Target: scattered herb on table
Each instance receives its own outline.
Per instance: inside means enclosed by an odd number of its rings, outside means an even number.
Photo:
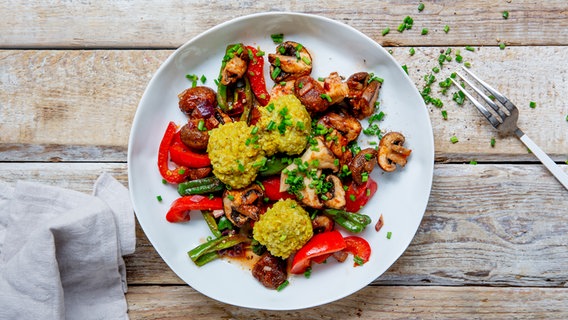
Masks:
[[[508,11],[504,11],[502,12],[502,16],[504,19],[508,19],[509,17],[509,13]]]
[[[420,2],[418,6],[418,10],[419,12],[423,11],[425,7],[424,3]]]
[[[459,141],[457,137],[455,135],[450,138],[450,142],[453,144],[457,143]]]
[[[536,109],[536,102],[532,101],[530,101],[529,106],[529,107],[534,109],[535,107]]]

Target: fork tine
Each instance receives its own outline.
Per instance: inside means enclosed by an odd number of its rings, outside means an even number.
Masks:
[[[481,104],[459,84],[453,79],[451,77],[450,79],[465,95],[477,108],[487,119],[491,124],[493,127],[497,128],[500,124],[500,123],[493,114],[490,113],[486,108],[486,107]]]
[[[497,119],[503,122],[504,120],[507,116],[500,107],[496,104],[483,92],[476,86],[474,85],[466,78],[459,73],[456,72],[456,74],[472,88],[478,95],[482,97],[489,106],[499,115],[500,119]]]
[[[488,91],[510,112],[512,112],[515,107],[510,101],[510,100],[491,86],[479,78],[469,70],[466,67],[462,66],[462,68],[464,71],[478,82]]]

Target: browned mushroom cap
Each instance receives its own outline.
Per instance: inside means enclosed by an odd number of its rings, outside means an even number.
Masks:
[[[259,204],[262,200],[264,194],[260,186],[254,184],[246,188],[235,190],[227,190],[224,192],[223,199],[224,211],[227,218],[237,227],[242,227],[250,219],[256,221],[259,219],[260,209]]]
[[[374,168],[377,163],[377,151],[373,148],[367,148],[360,151],[353,159],[349,164],[349,168],[352,174],[351,174],[353,181],[357,184],[361,184],[366,180],[362,177],[366,176],[368,177]]]
[[[183,126],[180,130],[180,137],[182,142],[188,147],[194,150],[201,151],[205,151],[207,147],[208,143],[209,137],[207,130],[199,130],[199,123],[203,119],[192,118],[194,119],[189,119],[188,123]],[[204,128],[206,126],[203,124]]]
[[[361,119],[365,118],[373,114],[375,110],[375,104],[377,100],[381,83],[366,72],[360,72],[352,75],[347,81],[347,85],[349,88],[349,92],[347,101],[351,108],[352,113],[358,118]]]
[[[296,96],[305,107],[308,112],[313,115],[313,114],[325,111],[330,105],[330,103],[325,97],[326,92],[325,91],[321,84],[310,76],[306,75],[298,78],[295,82],[294,87],[294,92]]]
[[[271,65],[270,70],[271,77],[274,82],[278,83],[282,81],[288,81],[293,80],[305,75],[309,75],[312,70],[312,59],[307,49],[300,44],[292,41],[286,41],[278,46],[276,49],[276,53],[268,55],[268,60]]]
[[[391,172],[396,170],[396,165],[403,167],[407,164],[407,158],[410,154],[411,150],[403,147],[405,141],[405,137],[401,133],[395,132],[389,132],[383,136],[379,144],[379,151],[377,156],[378,164],[384,171]]]
[[[187,115],[195,115],[195,110],[199,111],[199,115],[203,117],[207,117],[211,116],[214,110],[217,105],[216,94],[214,90],[208,87],[202,86],[195,86],[197,87],[188,88],[178,95],[179,101],[179,107],[181,111]]]
[[[312,221],[313,233],[315,234],[325,232],[332,231],[334,227],[334,222],[330,217],[323,215],[317,215]]]

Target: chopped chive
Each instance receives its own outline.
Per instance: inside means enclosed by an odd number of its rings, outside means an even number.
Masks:
[[[504,43],[500,43],[499,46],[500,50],[504,50],[506,46],[506,44]]]
[[[465,63],[464,61],[464,66],[468,68],[472,67],[471,66],[471,63],[466,61]]]
[[[178,174],[182,175],[185,174],[185,169],[179,169],[178,172]]]
[[[502,16],[504,19],[508,19],[509,15],[509,12],[508,11],[504,11],[502,12]]]
[[[272,78],[274,79],[280,74],[281,70],[279,67],[275,67],[272,72],[271,75]]]
[[[162,182],[163,184],[167,184],[167,180],[163,179],[162,178]],[[568,115],[567,117],[567,122],[568,120]]]
[[[398,26],[397,31],[402,33],[405,29],[405,25],[406,24],[402,23]]]
[[[459,141],[457,137],[455,135],[450,138],[450,142],[453,144],[457,143]]]
[[[424,3],[420,2],[422,3],[419,3],[418,7],[418,11],[420,12],[424,10],[425,6]]]
[[[496,141],[496,139],[495,138],[491,138],[490,143],[491,147],[495,147]]]
[[[202,75],[200,79],[200,80],[202,83],[203,84],[207,81],[207,77],[206,79],[205,75]]]
[[[476,160],[472,160],[468,163],[471,165],[477,165],[477,161]]]
[[[443,30],[444,30],[445,33],[447,33],[451,30],[450,29],[449,25],[445,25]]]
[[[355,201],[356,200],[356,196],[353,194],[352,193],[349,197],[351,201]]]
[[[354,256],[353,260],[355,264],[360,266],[364,264],[364,260],[360,257],[358,256]]]
[[[475,48],[471,46],[466,46],[465,49],[469,51],[474,52],[475,50]]]
[[[427,35],[428,33],[428,29],[427,28],[423,28],[421,32],[421,35]]]
[[[320,96],[322,99],[326,99],[328,102],[332,102],[332,101],[331,97],[327,94],[323,93],[325,94],[321,94]]]
[[[305,64],[310,65],[311,65],[311,62],[307,57],[303,56],[302,55],[301,59]]]
[[[205,126],[204,120],[202,118],[200,121],[199,119],[198,125],[197,127],[199,131],[205,131],[208,129]]]
[[[406,65],[403,65],[401,66],[403,70],[404,70],[407,75],[408,75],[408,70]]]
[[[392,235],[392,232],[388,231],[390,232],[387,232],[386,237],[387,239],[391,239]]]
[[[273,130],[275,128],[276,124],[275,122],[271,120],[267,126],[266,130],[267,129],[269,131]]]
[[[277,44],[282,43],[283,41],[284,35],[281,33],[277,34],[271,34],[271,37],[274,43]]]
[[[415,50],[412,46],[409,50],[409,55],[412,56],[415,54]]]
[[[386,36],[390,31],[390,28],[386,27],[388,28],[383,29],[382,32],[382,36]]]
[[[446,110],[442,110],[441,113],[444,120],[447,120],[448,119],[447,112]]]
[[[439,73],[440,70],[439,67],[435,67],[431,69],[433,70],[432,71],[435,73]]]
[[[310,278],[311,274],[311,267],[308,267],[306,271],[304,273],[304,277],[306,278]]]
[[[162,198],[159,194],[156,198],[157,198],[157,201],[162,202]]]
[[[532,101],[531,100],[529,104],[530,108],[534,108],[532,109],[536,108],[537,104],[536,106],[536,102]]]

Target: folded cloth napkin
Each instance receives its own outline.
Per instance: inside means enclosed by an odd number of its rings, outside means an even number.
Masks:
[[[14,188],[6,183],[0,182],[0,319],[128,319],[125,295],[126,289],[126,274],[122,256],[133,253],[135,245],[134,217],[127,189],[110,175],[105,173],[96,180],[93,195],[51,186],[28,182],[17,182]]]

